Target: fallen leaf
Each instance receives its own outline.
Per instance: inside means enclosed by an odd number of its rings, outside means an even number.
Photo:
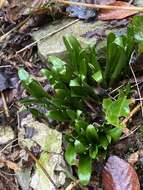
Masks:
[[[15,171],[20,171],[21,170],[19,166],[15,163],[7,160],[6,163],[7,167]]]
[[[134,10],[130,10],[116,9],[109,9],[111,10],[105,9],[101,9],[100,14],[99,12],[98,19],[101,20],[108,20],[119,19],[117,20],[123,19],[132,15],[136,14],[139,11]],[[110,5],[124,7],[136,7],[126,2],[121,1],[117,1],[114,3]]]
[[[131,165],[122,159],[116,156],[110,156],[103,170],[102,174],[104,190],[140,190],[140,185],[138,177],[135,171]]]
[[[5,0],[0,0],[0,8],[2,8],[5,3]]]
[[[4,163],[8,168],[13,170],[16,171],[20,171],[21,169],[17,164],[11,161],[7,160],[0,159],[0,163]]]
[[[129,156],[128,160],[128,164],[129,162],[132,166],[133,165],[137,162],[139,161],[139,151],[133,153]]]

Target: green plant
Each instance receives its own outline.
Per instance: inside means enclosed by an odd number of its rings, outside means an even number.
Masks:
[[[92,170],[91,164],[93,159],[97,159],[101,156],[105,155],[109,144],[113,141],[117,141],[122,133],[123,125],[120,119],[122,117],[126,117],[129,112],[129,101],[125,94],[120,94],[116,101],[111,100],[101,93],[97,93],[96,86],[103,86],[109,84],[109,86],[120,77],[123,71],[127,66],[130,57],[132,46],[129,47],[130,41],[125,36],[117,37],[113,34],[108,35],[107,50],[107,64],[105,68],[100,66],[96,58],[95,46],[88,46],[83,49],[75,37],[69,36],[64,37],[64,42],[67,49],[68,57],[66,62],[54,56],[50,56],[49,59],[50,64],[47,69],[42,69],[41,72],[48,80],[54,90],[54,95],[51,95],[43,89],[43,87],[31,76],[23,69],[19,69],[19,76],[26,90],[33,97],[21,101],[26,105],[33,104],[40,104],[40,106],[46,108],[46,113],[40,112],[37,108],[32,109],[33,113],[43,115],[46,117],[51,118],[60,122],[66,122],[70,126],[70,130],[68,129],[65,137],[67,141],[67,146],[65,154],[65,158],[70,165],[77,164],[76,160],[79,159],[78,168],[78,175],[82,184],[85,185],[89,182]],[[91,118],[98,113],[102,118],[102,122],[99,124],[97,119]],[[115,56],[119,53],[118,57]],[[97,113],[96,108],[99,110]]]

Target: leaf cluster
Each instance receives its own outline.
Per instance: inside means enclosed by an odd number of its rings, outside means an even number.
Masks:
[[[120,94],[116,100],[112,100],[102,93],[99,93],[96,89],[98,86],[106,88],[110,87],[128,71],[128,65],[134,46],[134,33],[130,26],[127,36],[121,36],[117,37],[114,33],[110,33],[107,39],[107,46],[106,65],[102,65],[97,61],[96,48],[93,44],[83,48],[74,36],[66,36],[63,38],[67,51],[67,55],[66,62],[54,56],[49,57],[47,68],[40,70],[44,77],[45,76],[52,87],[53,91],[52,95],[43,88],[39,82],[35,80],[33,76],[29,75],[24,69],[19,69],[19,76],[24,87],[31,96],[32,97],[21,101],[26,105],[33,104],[37,104],[47,110],[44,113],[37,109],[32,109],[32,112],[41,116],[47,117],[60,122],[66,122],[70,126],[70,130],[67,130],[66,136],[67,144],[65,155],[67,162],[71,165],[77,165],[79,178],[84,186],[89,182],[92,170],[92,160],[100,158],[100,156],[105,156],[109,145],[113,141],[117,141],[121,135],[124,126],[121,121],[121,117],[126,117],[129,113],[129,103],[130,103],[125,94]],[[93,121],[91,116],[96,114],[100,109],[100,114],[104,116],[102,122],[98,124],[98,120]],[[79,163],[77,164],[77,159],[79,160]]]

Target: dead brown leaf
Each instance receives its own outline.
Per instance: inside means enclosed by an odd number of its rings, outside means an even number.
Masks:
[[[105,166],[102,174],[104,190],[140,190],[140,185],[138,177],[135,171],[131,165],[122,159],[116,156],[110,156]]]
[[[8,168],[15,171],[16,173],[16,171],[20,171],[21,169],[17,164],[11,161],[7,160],[0,159],[0,163],[4,163]]]
[[[0,8],[2,8],[5,3],[5,0],[0,0]]]
[[[129,156],[128,160],[128,164],[129,162],[132,166],[133,165],[137,162],[138,162],[139,158],[139,151],[133,153]]]
[[[15,163],[10,161],[6,161],[6,163],[7,167],[15,171],[16,173],[16,171],[20,171],[21,170],[19,166]]]
[[[98,19],[101,20],[108,20],[119,19],[117,20],[123,19],[127,17],[131,16],[137,13],[139,11],[134,10],[130,10],[116,9],[110,9],[112,10],[105,9],[101,9],[100,14],[99,12]],[[129,3],[121,1],[117,1],[114,3],[110,5],[116,6],[127,7],[136,7],[134,6],[129,4]]]

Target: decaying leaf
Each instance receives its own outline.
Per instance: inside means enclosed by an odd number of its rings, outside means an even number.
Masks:
[[[5,3],[5,0],[0,0],[0,8],[2,8]]]
[[[131,165],[122,159],[116,156],[110,156],[105,166],[102,174],[104,190],[140,190],[140,185],[138,177],[135,171]]]
[[[138,162],[139,158],[139,151],[133,153],[129,156],[128,160],[128,164],[129,162],[132,166],[133,165],[137,162]]]
[[[15,163],[11,161],[7,160],[4,160],[0,159],[0,163],[4,163],[8,168],[15,171],[16,173],[16,171],[20,171],[21,170],[19,166]]]
[[[136,14],[139,11],[134,10],[130,10],[116,9],[110,9],[112,10],[105,9],[101,9],[101,11],[99,15],[98,14],[98,19],[101,20],[108,20],[119,19],[117,20],[123,19],[132,15]],[[135,6],[129,4],[129,3],[121,1],[117,1],[111,5],[124,7],[128,6],[133,7]]]

